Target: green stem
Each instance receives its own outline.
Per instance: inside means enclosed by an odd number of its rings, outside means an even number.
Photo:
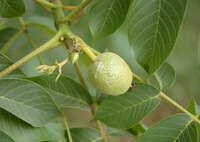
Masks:
[[[20,24],[21,24],[23,28],[24,26],[25,28],[26,24],[22,17],[19,17],[18,19]]]
[[[103,127],[102,123],[98,120],[96,120],[97,127],[99,130],[101,134],[102,138],[104,142],[108,142],[107,138],[106,131]],[[90,106],[92,111],[93,116],[97,110],[97,104],[95,103]]]
[[[78,7],[76,6],[62,6],[62,9],[65,10],[70,10],[68,11],[76,9]]]
[[[95,62],[97,58],[97,56],[87,47],[81,47],[80,50],[82,51],[89,56],[89,58],[93,61],[91,62]]]
[[[176,102],[170,98],[165,94],[162,92],[160,92],[159,96],[167,101],[173,105],[178,109],[186,114],[191,117],[192,120],[196,122],[200,125],[200,121],[196,116],[192,114],[184,108],[181,106]]]
[[[11,39],[10,37],[10,39],[2,48],[0,51],[1,53],[5,54],[11,46],[16,40],[24,31],[24,29],[19,30]]]
[[[106,134],[106,131],[103,127],[102,123],[98,120],[96,120],[97,126],[97,127],[99,130],[101,134],[102,138],[104,142],[108,142]]]
[[[58,7],[56,5],[45,0],[34,0],[41,5],[51,9],[56,9]]]
[[[196,122],[200,125],[200,121],[196,116],[192,114],[176,102],[172,99],[162,92],[160,92],[159,96],[167,101],[178,109],[183,112],[189,116],[190,116],[191,119]],[[133,77],[139,81],[143,83],[146,83],[146,81],[145,81],[140,77],[134,73],[133,72]]]
[[[146,81],[145,81],[139,76],[133,72],[132,71],[133,78],[139,81],[139,82],[146,83]]]
[[[65,16],[64,21],[68,23],[69,26],[76,18],[79,13],[93,0],[83,0],[81,4],[75,9],[66,17]]]
[[[61,109],[61,112],[63,116],[63,118],[65,129],[67,132],[68,137],[69,141],[69,142],[73,142],[71,135],[69,126],[67,120],[66,116],[63,109],[62,111]]]
[[[89,46],[87,47],[96,55],[100,55],[101,53],[93,48]]]
[[[79,64],[77,60],[74,64],[75,69],[78,75],[80,81],[83,87],[85,87],[88,91],[88,88],[82,74],[80,70]]]
[[[97,51],[94,52],[94,48],[92,51],[92,48],[85,43],[80,37],[76,36],[75,37],[77,41],[78,44],[79,42],[79,47],[80,51],[82,51],[89,56],[89,57],[93,62],[96,61],[97,57],[95,54],[96,53],[98,54],[96,55],[101,54]]]
[[[73,142],[71,135],[69,126],[67,120],[66,115],[64,118],[64,122],[67,133],[69,141],[69,142]]]
[[[69,127],[65,116],[64,121],[65,126],[68,136],[69,142],[73,142],[69,128]]]
[[[10,66],[6,69],[1,72],[0,73],[0,78],[4,77],[5,76],[18,68],[24,64],[28,61],[32,59],[34,57],[44,52],[45,51],[55,47],[61,45],[61,42],[59,40],[60,36],[62,35],[60,31],[54,36],[54,37],[43,45],[32,52],[18,61],[12,65]]]
[[[35,0],[37,3],[50,13],[52,13],[52,10],[49,8],[40,3]]]

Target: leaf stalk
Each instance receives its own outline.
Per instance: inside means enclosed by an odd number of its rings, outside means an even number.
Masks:
[[[51,9],[56,9],[58,7],[56,5],[52,3],[45,0],[35,0],[36,2],[45,7]]]
[[[189,116],[190,116],[191,119],[200,125],[200,121],[196,116],[192,114],[176,102],[172,99],[166,95],[166,94],[161,91],[160,92],[159,96],[174,106],[178,109],[183,112]],[[134,73],[133,74],[133,78],[134,78],[140,82],[144,83],[148,83],[141,78],[141,77]]]
[[[12,65],[10,66],[6,69],[1,72],[0,73],[0,78],[2,78],[8,74],[15,70],[26,63],[27,62],[36,56],[50,49],[58,46],[62,44],[61,43],[60,40],[59,42],[60,36],[63,34],[59,31],[53,38],[44,44],[43,45],[32,52],[18,61]]]
[[[74,9],[68,16],[63,19],[64,21],[68,23],[68,25],[72,24],[72,23],[76,18],[79,13],[93,0],[83,0],[81,4]]]

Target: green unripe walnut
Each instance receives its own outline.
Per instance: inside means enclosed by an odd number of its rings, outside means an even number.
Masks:
[[[132,81],[132,72],[130,68],[127,64],[121,57],[114,53],[108,52],[104,53],[103,53],[98,56],[96,61],[93,63],[92,64],[89,69],[89,76],[92,83],[96,89],[103,93],[110,95],[114,95],[114,96],[123,94],[124,93],[128,90],[131,85]]]

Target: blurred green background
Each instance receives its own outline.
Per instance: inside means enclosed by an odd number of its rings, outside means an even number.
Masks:
[[[167,61],[169,63],[174,67],[177,76],[174,84],[166,93],[177,102],[186,107],[189,100],[193,95],[200,105],[200,73],[198,69],[198,44],[200,29],[200,0],[189,0],[189,4],[183,24],[175,46]],[[72,31],[82,38],[92,47],[101,52],[110,51],[117,53],[126,60],[134,72],[146,78],[146,75],[144,71],[136,62],[129,46],[126,31],[126,21],[121,28],[111,35],[98,41],[93,41],[88,24],[88,17],[87,14],[71,27]],[[27,21],[37,21],[46,25],[55,30],[51,15],[42,8],[34,3],[30,0],[26,0],[26,14],[22,17]],[[15,62],[32,51],[32,49],[23,34],[10,48],[6,55]],[[66,112],[71,127],[75,127],[94,126],[90,122],[92,117],[90,113],[71,109],[67,109]],[[143,121],[148,126],[150,126],[159,120],[171,114],[179,112],[178,110],[163,100],[157,109]],[[54,64],[55,60],[62,61],[67,57],[67,51],[63,48],[57,48],[42,54],[42,58],[47,65]],[[30,28],[29,30],[37,46],[41,45],[51,37],[44,33],[38,30]],[[39,75],[35,69],[39,64],[37,57],[23,66],[22,69],[28,76],[32,76]],[[90,91],[93,96],[96,92],[89,82],[87,73],[88,59],[82,53],[80,60],[80,66],[87,82],[90,87]],[[68,64],[63,69],[63,73],[78,81],[73,65]],[[20,26],[16,19],[7,20],[5,19],[0,19],[5,22],[3,27],[15,27],[20,28]],[[134,141],[134,138],[128,137],[120,137],[116,138],[112,137],[109,141],[114,142],[129,142]],[[62,0],[69,5],[77,5],[81,0]]]

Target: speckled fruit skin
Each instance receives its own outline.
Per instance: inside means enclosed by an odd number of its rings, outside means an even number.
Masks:
[[[124,93],[128,90],[131,85],[133,77],[132,76],[132,72],[130,68],[127,64],[121,57],[114,53],[108,52],[107,52],[100,54],[97,58],[97,60],[93,63],[91,65],[89,69],[89,76],[92,83],[96,89],[103,93],[110,95],[117,96],[115,95],[120,95]]]

